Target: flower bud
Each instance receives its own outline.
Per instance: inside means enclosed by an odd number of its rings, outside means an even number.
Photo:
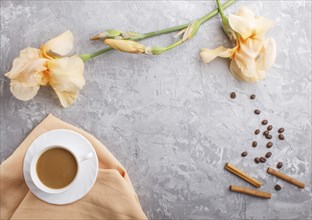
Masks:
[[[193,37],[197,32],[201,24],[199,20],[197,20],[189,24],[184,33],[183,36],[182,40],[185,41]]]
[[[90,39],[93,40],[105,39],[110,38],[114,38],[119,36],[123,33],[121,31],[113,29],[111,29],[106,31],[105,31],[101,33],[91,37]]]
[[[131,40],[110,39],[109,39],[105,39],[104,42],[104,43],[113,48],[120,51],[130,53],[141,54],[145,52],[146,46]]]

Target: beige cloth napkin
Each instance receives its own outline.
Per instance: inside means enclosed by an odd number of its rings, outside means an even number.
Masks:
[[[0,215],[1,219],[146,219],[130,180],[125,170],[122,166],[106,147],[90,134],[82,130],[64,122],[50,114],[35,128],[8,159],[1,164],[0,182],[1,202],[1,211]],[[71,204],[65,205],[53,205],[43,202],[32,194],[29,190],[24,180],[23,173],[23,160],[26,152],[30,144],[40,135],[45,132],[54,129],[69,129],[79,133],[88,139],[95,149],[99,160],[99,171],[96,182],[90,192],[81,199]]]

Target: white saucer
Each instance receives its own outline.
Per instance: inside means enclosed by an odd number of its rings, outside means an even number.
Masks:
[[[95,182],[97,176],[98,170],[98,159],[95,151],[93,147],[89,141],[81,135],[73,131],[64,129],[58,129],[49,131],[41,135],[36,139],[32,143],[29,147],[26,153],[24,160],[24,164],[23,168],[25,181],[30,190],[35,196],[44,201],[48,203],[62,205],[71,203],[76,201],[80,199],[89,192]],[[77,153],[77,155],[85,155],[91,152],[95,155],[91,158],[81,163],[80,168],[80,172],[78,173],[77,180],[73,184],[67,191],[57,194],[51,194],[41,191],[33,182],[30,176],[30,164],[33,157],[38,153],[42,151],[45,147],[54,145],[67,146],[72,151]]]

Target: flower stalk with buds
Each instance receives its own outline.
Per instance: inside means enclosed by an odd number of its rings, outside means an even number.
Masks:
[[[83,88],[85,81],[83,74],[84,70],[84,63],[91,59],[114,49],[125,52],[140,54],[150,54],[157,55],[176,47],[195,36],[200,26],[209,19],[218,14],[217,8],[206,15],[198,19],[193,22],[143,34],[135,32],[123,32],[115,29],[111,29],[92,37],[91,40],[101,40],[110,46],[101,50],[91,53],[79,54],[81,55],[67,56],[73,47],[73,34],[69,31],[65,32],[42,45],[41,49],[33,48],[26,48],[20,52],[20,56],[15,59],[11,70],[4,75],[11,80],[10,89],[13,95],[19,100],[27,101],[35,97],[40,87],[48,85],[52,86],[63,107],[69,107],[76,101],[79,91]],[[166,47],[148,47],[135,41],[138,41],[152,37],[178,31],[183,34],[182,39]],[[219,7],[223,9],[227,8],[235,2],[235,0],[229,0]]]
[[[84,54],[80,55],[82,59],[86,62],[90,59],[105,53],[113,49],[118,50],[122,52],[144,54],[158,55],[174,48],[180,45],[195,36],[200,26],[207,21],[218,14],[218,9],[216,9],[202,17],[192,22],[185,24],[157,31],[151,32],[144,34],[133,32],[124,32],[117,30],[113,29],[113,35],[111,30],[107,30],[90,38],[93,40],[101,40],[110,47],[108,47],[90,54]],[[183,35],[181,39],[168,46],[164,47],[158,46],[146,46],[142,44],[135,44],[132,42],[143,40],[152,37],[173,32],[177,32],[175,31],[180,31]],[[231,5],[236,1],[234,0],[230,0],[219,6],[223,9],[225,9]],[[108,39],[116,39],[114,40],[106,40]],[[115,37],[114,35],[114,34],[118,33]],[[144,52],[142,51],[145,47]]]

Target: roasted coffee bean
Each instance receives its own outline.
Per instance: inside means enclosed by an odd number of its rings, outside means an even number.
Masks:
[[[271,152],[267,152],[265,155],[266,158],[270,158],[272,154]]]
[[[250,96],[250,100],[251,98],[252,100],[256,98],[256,96],[257,95],[253,94]]]
[[[253,147],[256,147],[257,146],[257,142],[255,141],[253,141],[252,144]]]
[[[234,99],[236,98],[236,93],[234,92],[233,91],[230,95],[231,98]]]
[[[241,153],[242,158],[243,157],[246,157],[248,153],[245,151]]]
[[[258,163],[256,164],[260,163],[260,159],[257,157],[255,158],[254,159],[255,163]]]
[[[268,142],[266,146],[267,148],[271,148],[273,145],[273,143],[272,142]]]
[[[279,169],[282,168],[283,164],[282,162],[278,162],[277,165],[278,170]]]
[[[268,120],[264,120],[260,123],[262,123],[262,125],[264,125],[268,124]]]
[[[254,113],[258,115],[260,114],[260,110],[256,109],[255,111],[254,109]]]
[[[265,136],[269,135],[269,131],[264,131],[263,134]]]
[[[268,139],[272,139],[272,135],[269,134],[265,136],[267,140]]]
[[[254,133],[257,135],[261,132],[260,131],[259,129],[256,129]]]
[[[272,130],[273,126],[271,125],[270,124],[267,128],[267,130],[270,130],[268,131]]]
[[[266,162],[266,158],[262,157],[260,157],[260,161],[261,163],[265,163]]]
[[[280,140],[284,140],[285,138],[283,134],[279,134],[278,137]]]
[[[279,128],[278,131],[278,133],[283,133],[285,129],[283,128]]]
[[[277,185],[276,183],[275,188],[277,191],[281,190],[281,187],[278,183]]]

